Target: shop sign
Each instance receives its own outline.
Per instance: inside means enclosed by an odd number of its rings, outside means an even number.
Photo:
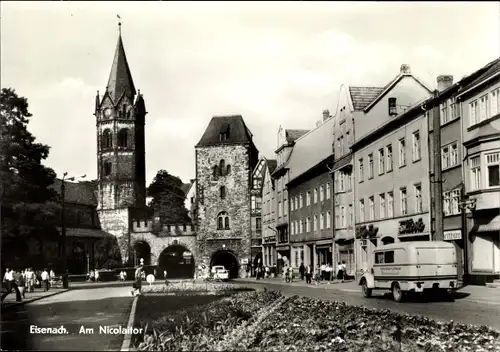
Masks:
[[[461,230],[454,230],[452,231],[445,231],[444,234],[444,239],[445,241],[458,240],[462,239],[462,234]]]
[[[415,222],[414,223],[413,219],[404,220],[399,222],[399,230],[398,232],[400,235],[405,234],[414,234],[421,233],[423,232],[425,228],[425,224],[423,222],[422,218],[420,218]]]
[[[266,244],[276,242],[276,236],[268,236],[270,237],[265,237],[263,242]]]
[[[245,258],[241,260],[241,264],[246,265],[244,264],[248,264],[249,261],[248,258]]]

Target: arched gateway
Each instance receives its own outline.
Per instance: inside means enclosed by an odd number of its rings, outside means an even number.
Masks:
[[[238,278],[238,262],[235,254],[231,251],[226,249],[222,249],[215,252],[212,256],[211,260],[210,267],[221,265],[225,267],[225,269],[229,271],[229,278]]]
[[[183,245],[176,244],[169,246],[162,251],[159,257],[158,264],[159,271],[158,275],[163,278],[163,273],[166,269],[168,279],[189,278],[194,278],[195,264],[193,254]]]
[[[144,265],[150,265],[151,263],[151,248],[149,244],[145,241],[137,241],[134,245],[134,265],[138,265],[140,262],[141,257],[144,261]]]

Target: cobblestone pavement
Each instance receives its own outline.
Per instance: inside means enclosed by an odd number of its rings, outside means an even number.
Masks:
[[[73,290],[22,305],[16,306],[2,312],[1,331],[1,350],[30,350],[34,351],[53,350],[76,350],[99,351],[107,350],[114,351],[120,350],[124,335],[120,333],[116,334],[106,334],[100,333],[99,327],[121,327],[126,328],[133,298],[128,287],[98,287],[90,289]],[[32,331],[32,326],[44,328],[63,326],[67,332],[62,334],[39,334]],[[82,326],[88,330],[81,330]]]

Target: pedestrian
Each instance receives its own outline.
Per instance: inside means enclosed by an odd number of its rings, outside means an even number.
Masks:
[[[47,270],[48,269],[44,269],[41,274],[41,280],[43,288],[45,292],[49,290],[49,278],[50,280],[49,274]]]
[[[32,269],[33,268],[28,268],[26,272],[26,288],[27,292],[32,293],[34,290],[34,273]]]
[[[18,269],[14,270],[13,279],[14,288],[16,292],[16,301],[21,303],[22,299],[23,289],[22,291],[23,283],[23,277],[21,271]]]
[[[325,280],[326,278],[326,266],[324,262],[323,262],[320,267],[320,270],[321,280]]]
[[[26,288],[26,281],[25,272],[19,271],[18,270],[18,275],[17,279],[18,281],[16,283],[19,289],[21,300],[25,298]]]
[[[141,294],[142,282],[142,266],[140,265],[136,268],[135,275],[135,280],[133,284],[133,289],[131,292],[132,296],[138,296]]]
[[[303,280],[304,280],[305,270],[304,264],[302,262],[300,266],[299,265],[299,269],[300,279]]]
[[[315,284],[318,285],[320,283],[321,279],[321,270],[320,265],[317,265],[315,272]]]
[[[97,268],[95,271],[95,282],[98,282],[99,280],[99,272]]]
[[[17,291],[16,286],[14,280],[14,273],[12,269],[7,268],[5,273],[4,275],[3,282],[5,283],[6,289],[6,293],[2,294],[1,299],[1,301],[3,301],[5,297],[11,293],[13,289],[16,290],[16,294],[17,296]]]
[[[346,278],[347,274],[347,267],[345,261],[342,261],[341,268],[342,266],[342,280],[343,282]]]
[[[307,265],[307,267],[305,269],[306,284],[311,284],[312,280],[312,269],[311,265]]]
[[[343,278],[342,267],[341,262],[338,262],[337,267],[337,278],[338,280],[342,280]]]
[[[270,274],[270,269],[267,265],[265,268],[265,278],[269,278]]]

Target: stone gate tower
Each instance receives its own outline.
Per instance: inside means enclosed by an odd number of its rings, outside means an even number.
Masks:
[[[196,174],[197,194],[196,198],[198,215],[197,230],[197,262],[211,266],[216,265],[222,265],[230,271],[230,275],[234,277],[242,274],[240,269],[251,256],[251,213],[250,200],[251,178],[252,172],[258,161],[258,151],[252,140],[252,135],[241,116],[221,116],[212,118],[200,141],[195,147],[196,159]]]
[[[109,78],[104,95],[100,97],[98,92],[95,104],[95,111],[97,131],[97,161],[98,187],[97,192],[99,217],[102,229],[118,237],[120,243],[128,237],[130,223],[131,209],[144,208],[146,197],[145,162],[145,117],[146,113],[144,100],[142,95],[136,91],[126,57],[121,34],[121,23],[119,35]],[[128,255],[127,244],[122,242],[122,259],[126,260]]]

